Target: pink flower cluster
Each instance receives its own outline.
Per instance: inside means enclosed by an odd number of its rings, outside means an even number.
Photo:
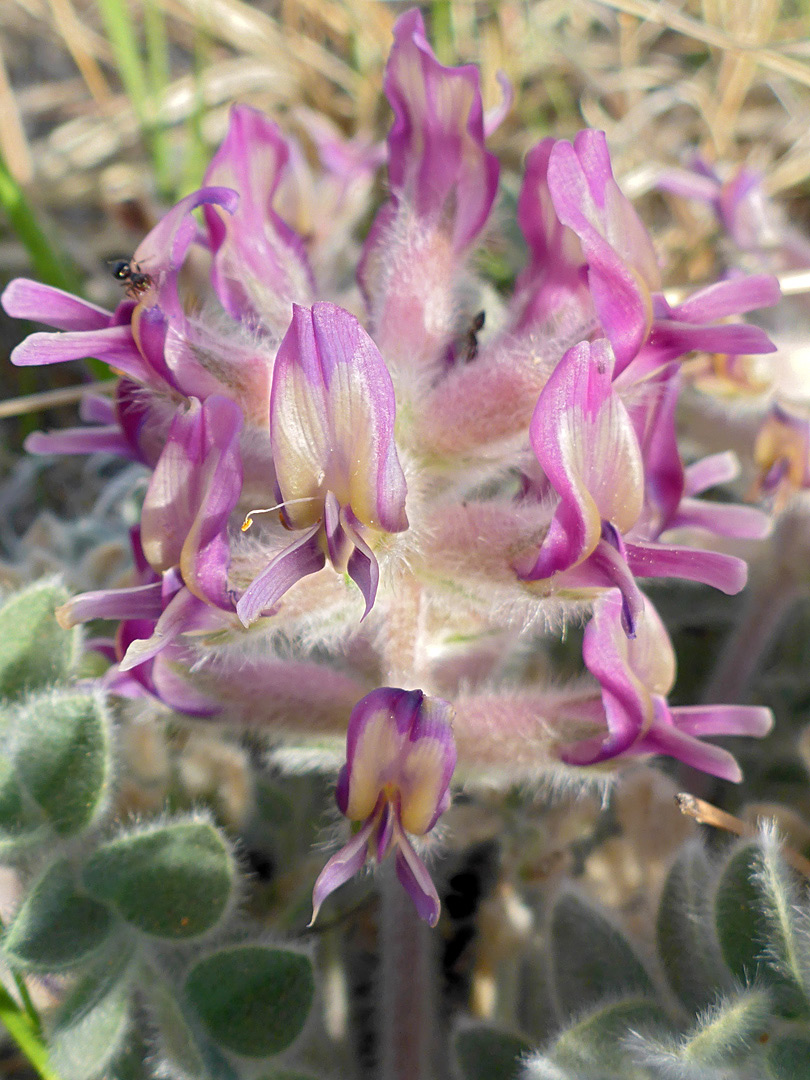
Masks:
[[[113,313],[29,280],[12,281],[2,298],[8,314],[47,323],[59,332],[32,334],[12,354],[16,365],[50,364],[94,355],[119,376],[114,398],[87,396],[81,428],[31,436],[32,453],[111,452],[142,463],[150,476],[133,545],[138,578],[130,588],[79,595],[60,614],[65,623],[117,619],[116,639],[95,643],[113,662],[103,681],[115,694],[152,697],[183,713],[265,725],[292,742],[348,738],[348,760],[338,788],[339,808],[362,828],[318,879],[315,905],[363,864],[396,849],[400,878],[428,922],[439,917],[436,893],[406,834],[427,834],[446,805],[457,755],[460,779],[483,769],[515,778],[645,754],[668,754],[721,777],[740,778],[734,758],[702,740],[703,735],[766,733],[771,714],[755,707],[668,708],[675,663],[668,637],[639,581],[678,577],[735,594],[747,579],[742,559],[710,548],[713,538],[761,538],[770,522],[759,510],[697,497],[735,474],[731,454],[683,464],[674,419],[684,379],[679,359],[695,349],[735,355],[770,352],[768,336],[737,316],[779,299],[770,276],[739,277],[702,289],[674,307],[664,299],[652,239],[614,179],[604,134],[584,130],[572,142],[545,138],[527,157],[517,214],[529,254],[510,300],[501,300],[475,272],[472,255],[487,235],[500,169],[484,142],[499,117],[484,114],[477,70],[438,64],[415,9],[398,19],[384,85],[395,118],[387,140],[388,193],[358,253],[356,282],[342,273],[381,155],[317,128],[324,173],[308,186],[333,220],[305,237],[295,230],[296,171],[308,166],[275,124],[248,106],[237,106],[200,189],[177,203],[139,244],[129,268],[138,277]],[[511,661],[546,627],[592,611],[583,656],[593,682],[568,689],[517,681]],[[187,258],[192,247],[210,258],[210,288],[196,305],[187,300]]]

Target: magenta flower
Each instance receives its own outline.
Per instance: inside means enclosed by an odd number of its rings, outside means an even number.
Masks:
[[[640,519],[644,497],[644,470],[640,447],[629,414],[612,385],[614,360],[608,341],[601,339],[591,344],[585,342],[567,351],[541,393],[530,426],[531,444],[550,484],[561,498],[540,548],[533,561],[525,560],[516,566],[520,578],[534,582],[588,563],[597,580],[620,587],[625,605],[625,626],[630,634],[643,601],[627,566],[622,537]]]
[[[770,277],[736,278],[698,291],[678,304],[662,296],[653,244],[615,180],[603,133],[583,132],[572,143],[546,138],[528,154],[517,215],[530,254],[511,300],[504,302],[476,267],[475,246],[502,226],[492,214],[499,168],[485,141],[505,107],[485,116],[477,71],[440,65],[426,39],[422,16],[415,9],[398,18],[384,83],[394,117],[387,141],[387,199],[375,206],[374,173],[383,156],[367,131],[347,141],[338,130],[296,112],[320,153],[323,170],[269,119],[238,105],[200,188],[171,208],[132,253],[129,292],[112,312],[28,281],[12,282],[2,297],[9,314],[51,322],[57,332],[34,334],[15,350],[14,363],[45,364],[91,355],[105,360],[120,377],[113,400],[88,394],[80,409],[84,427],[32,435],[26,445],[37,453],[110,451],[150,470],[140,529],[145,558],[132,587],[78,595],[61,613],[65,622],[118,619],[117,640],[97,643],[113,663],[104,684],[119,693],[156,696],[176,709],[268,725],[277,741],[343,736],[350,706],[378,681],[427,686],[477,703],[457,710],[458,753],[506,777],[518,756],[531,775],[555,767],[562,723],[605,724],[601,696],[532,686],[502,691],[503,709],[494,707],[492,682],[524,648],[527,627],[579,618],[609,591],[627,635],[636,632],[647,609],[636,579],[675,576],[736,592],[746,580],[743,560],[707,548],[715,537],[761,537],[768,523],[756,510],[696,497],[734,474],[731,454],[718,454],[684,467],[674,425],[687,352],[700,349],[736,355],[773,348],[765,335],[736,317],[777,297]],[[399,812],[403,833],[429,829],[428,818],[409,825],[391,787],[382,786],[356,812],[369,840],[348,849],[351,867],[388,849]],[[660,723],[625,696],[632,738],[617,735],[605,753],[633,753]],[[433,895],[404,855],[400,868],[432,919]],[[769,485],[797,471],[793,457],[777,448],[767,468]],[[365,740],[363,753],[350,750],[347,776],[377,758]],[[241,535],[256,509],[278,512],[248,536]],[[360,255],[362,226],[374,215]]]
[[[777,511],[783,509],[796,492],[810,488],[810,416],[776,402],[771,407],[760,426],[754,449],[754,460],[759,472],[757,491],[767,497]]]
[[[141,517],[141,541],[146,559],[156,572],[179,568],[184,585],[199,599],[228,611],[234,610],[227,583],[230,555],[227,530],[229,518],[239,499],[243,479],[239,442],[243,421],[242,412],[235,402],[214,394],[202,404],[193,397],[186,412],[178,412],[171,426],[165,447],[155,467],[144,501]]]
[[[573,347],[563,357],[541,393],[530,425],[530,441],[549,485],[560,499],[537,555],[518,560],[514,567],[523,581],[540,581],[558,574],[557,587],[567,589],[618,588],[623,598],[625,630],[632,636],[636,617],[645,603],[634,577],[679,577],[709,584],[728,593],[738,592],[746,582],[746,566],[741,559],[722,553],[660,543],[661,533],[677,527],[696,527],[724,535],[760,538],[768,532],[768,518],[751,508],[703,503],[688,497],[727,477],[707,470],[688,485],[675,440],[674,411],[677,371],[659,372],[661,391],[655,395],[655,381],[648,384],[646,401],[629,412],[618,393],[610,345],[603,339]]]
[[[426,697],[420,690],[408,691],[386,687],[371,692],[356,705],[350,717],[347,736],[347,761],[339,776],[335,798],[343,815],[361,826],[348,843],[329,860],[315,883],[313,894],[313,923],[325,898],[358,872],[368,859],[377,864],[392,851],[396,851],[396,870],[400,881],[411,897],[421,918],[434,927],[440,914],[440,901],[430,876],[407,835],[423,836],[431,831],[450,803],[449,785],[457,761],[451,723],[453,708],[442,699]]]
[[[602,326],[613,348],[619,371],[635,357],[649,332],[652,322],[652,294],[660,289],[660,276],[655,252],[648,234],[637,214],[614,180],[605,135],[596,131],[583,131],[570,143],[559,141],[551,149],[548,167],[548,187],[560,222],[572,230],[581,242],[591,296]]]
[[[391,380],[380,352],[352,314],[336,306],[322,301],[307,309],[294,305],[292,323],[280,346],[275,363],[270,403],[270,426],[278,499],[284,525],[301,536],[279,554],[249,586],[236,608],[246,626],[274,604],[296,581],[323,568],[327,559],[340,572],[346,571],[363,593],[366,615],[374,604],[379,576],[378,562],[367,540],[372,533],[399,532],[409,527],[405,511],[406,487],[394,440],[395,399]]]
[[[391,197],[377,213],[365,245],[358,275],[369,309],[371,330],[394,375],[435,369],[445,353],[457,315],[453,283],[463,272],[466,255],[486,223],[497,192],[499,169],[497,158],[485,149],[485,127],[478,71],[472,66],[449,68],[439,64],[426,38],[423,17],[415,8],[398,18],[383,85],[395,117],[388,136],[388,172]]]
[[[289,149],[276,124],[254,109],[244,106],[233,106],[226,138],[210,163],[204,178],[206,185],[231,187],[240,193],[239,203],[232,213],[222,212],[214,203],[205,206],[204,213],[213,252],[212,284],[224,308],[235,318],[251,319],[281,335],[288,324],[292,301],[311,303],[313,288],[312,274],[300,239],[273,207],[278,187],[289,160]]]
[[[737,783],[743,778],[736,760],[729,752],[700,740],[706,736],[739,735],[762,737],[770,731],[774,719],[768,708],[749,706],[720,706],[670,707],[665,698],[675,682],[675,657],[668,634],[648,598],[636,624],[636,636],[629,640],[622,626],[623,601],[615,589],[602,595],[594,604],[594,614],[584,633],[583,656],[588,670],[599,680],[608,734],[583,740],[559,754],[566,764],[591,765],[621,756],[659,754],[674,757],[695,768]]]

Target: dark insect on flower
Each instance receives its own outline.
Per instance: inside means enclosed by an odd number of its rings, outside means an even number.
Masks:
[[[134,299],[148,290],[153,285],[153,278],[147,273],[142,272],[138,264],[124,260],[120,260],[114,263],[112,272],[116,280],[127,283],[127,294]]]
[[[482,310],[475,315],[467,332],[465,338],[465,343],[464,358],[465,362],[470,362],[477,356],[478,350],[478,333],[483,329],[485,322],[485,311]]]

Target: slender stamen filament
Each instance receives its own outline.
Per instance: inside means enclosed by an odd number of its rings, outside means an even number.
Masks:
[[[247,531],[252,525],[254,516],[260,514],[269,513],[283,508],[288,505],[317,501],[317,497],[303,497],[301,498],[286,500],[268,508],[260,508],[249,511],[246,515],[241,527],[242,532]]]

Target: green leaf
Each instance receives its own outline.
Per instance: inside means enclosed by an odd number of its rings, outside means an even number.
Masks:
[[[204,1062],[195,1038],[179,1004],[169,986],[159,977],[149,977],[144,980],[144,990],[146,998],[147,1008],[158,1031],[160,1052],[180,1074],[192,1077],[205,1077]]]
[[[111,765],[110,740],[110,720],[101,699],[96,695],[73,692],[62,692],[32,698],[17,710],[13,717],[14,731],[8,735],[13,744],[9,754],[16,768],[18,781],[27,795],[41,810],[46,821],[59,835],[73,835],[89,827],[102,811],[108,793]]]
[[[758,983],[772,990],[775,1006],[784,1016],[807,1014],[808,1004],[801,987],[802,948],[797,931],[794,890],[786,875],[786,869],[778,866],[775,852],[768,853],[759,843],[753,842],[737,848],[724,866],[715,897],[715,925],[725,961],[736,978],[746,984]]]
[[[5,988],[0,984],[0,1023],[14,1040],[22,1053],[40,1080],[62,1080],[50,1066],[48,1051],[37,1027],[24,1009],[20,1008]]]
[[[48,834],[44,826],[44,817],[35,805],[25,798],[17,778],[17,773],[11,760],[6,755],[0,755],[0,853],[10,851],[24,844],[43,838]]]
[[[715,999],[717,989],[722,988],[729,982],[711,920],[710,896],[711,888],[711,867],[701,844],[687,844],[669,872],[662,894],[657,918],[656,933],[658,950],[667,981],[691,1014],[699,1012]]]
[[[551,917],[549,941],[553,988],[563,1016],[574,1015],[589,1007],[597,1004],[607,996],[630,995],[656,997],[655,990],[646,971],[626,938],[608,920],[573,893],[563,893],[555,904]]]
[[[49,1042],[53,1065],[64,1080],[90,1080],[100,1074],[120,1050],[128,1027],[132,982],[130,965],[132,950],[124,948],[111,953],[103,965],[96,965],[72,990],[60,1006],[51,1026]]]
[[[317,1080],[310,1073],[305,1074],[297,1071],[283,1070],[281,1071],[276,1071],[270,1074],[264,1074],[256,1080]]]
[[[124,919],[143,932],[156,937],[176,940],[196,937],[210,930],[220,922],[227,911],[235,883],[235,866],[225,841],[213,825],[204,821],[186,820],[123,836],[100,847],[87,862],[83,874],[85,885],[92,894],[113,904]]]
[[[788,1035],[774,1036],[767,1045],[766,1056],[766,1066],[771,1080],[810,1080],[810,1034],[804,1035]]]
[[[521,1036],[483,1024],[462,1027],[457,1031],[454,1042],[455,1053],[464,1080],[519,1080],[522,1069],[522,1058],[532,1050],[530,1044]]]
[[[313,1000],[314,981],[311,963],[307,957],[295,952],[248,945],[223,949],[198,962],[190,971],[185,984],[187,996],[211,1039],[223,1048],[241,1056],[260,1058],[280,1053],[294,1041],[304,1026]]]
[[[603,1007],[564,1031],[558,1038],[551,1055],[554,1062],[578,1075],[580,1069],[600,1076],[620,1076],[625,1080],[637,1075],[633,1066],[633,1060],[623,1043],[630,1033],[667,1030],[668,1022],[662,1009],[653,1002],[637,999],[629,999]]]
[[[726,1066],[749,1057],[751,1046],[767,1028],[771,1013],[771,1004],[768,994],[762,991],[740,992],[734,999],[722,1001],[699,1021],[697,1026],[685,1038],[683,1044],[683,1058],[696,1064],[710,1066],[715,1065]]]
[[[0,697],[16,700],[30,692],[50,685],[68,675],[72,665],[76,638],[75,632],[63,630],[56,621],[54,610],[69,599],[66,589],[52,582],[45,581],[36,583],[11,596],[0,608]]]
[[[150,1066],[153,1064],[151,1047],[146,1042],[141,1032],[135,1030],[128,1036],[125,1046],[113,1059],[103,1080],[154,1080],[155,1073]]]
[[[78,966],[95,956],[110,940],[115,930],[114,915],[107,906],[77,891],[72,868],[65,859],[51,864],[35,883],[5,935],[3,947],[7,959],[12,963],[35,972],[59,972]]]
[[[257,812],[264,822],[273,826],[288,826],[294,819],[294,809],[292,800],[275,785],[260,776],[256,781],[254,787]]]

